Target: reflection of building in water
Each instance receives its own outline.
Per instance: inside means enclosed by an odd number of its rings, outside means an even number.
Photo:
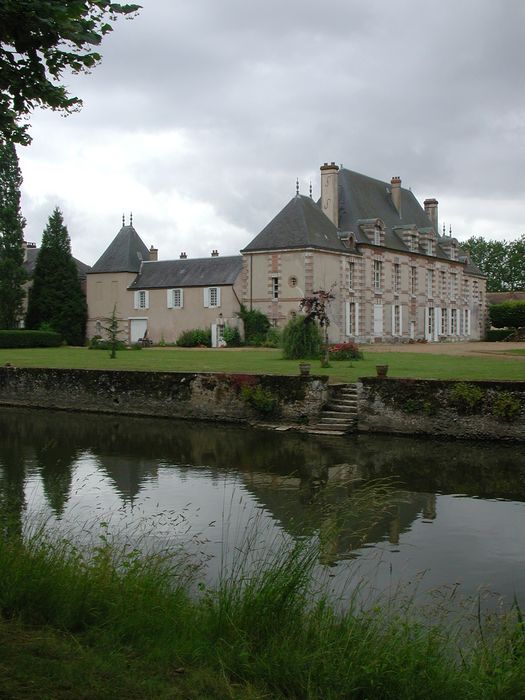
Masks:
[[[121,457],[113,455],[98,455],[97,457],[102,468],[114,483],[124,502],[128,502],[132,504],[146,481],[156,480],[158,477],[158,462],[151,460],[146,460],[129,457]]]

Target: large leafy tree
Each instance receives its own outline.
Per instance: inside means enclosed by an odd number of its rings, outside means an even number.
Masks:
[[[26,279],[24,267],[23,230],[25,223],[20,211],[20,188],[22,181],[15,147],[13,143],[0,141],[0,328],[8,329],[17,327],[21,316],[23,299],[25,294],[23,284]]]
[[[33,284],[30,290],[26,323],[27,328],[37,329],[44,324],[61,334],[67,344],[80,345],[84,343],[87,312],[86,300],[81,286],[76,265],[71,253],[70,239],[60,210],[55,208],[44,231],[41,245],[36,262],[33,278]]]
[[[492,292],[499,292],[525,290],[525,235],[513,241],[488,240],[482,237],[471,237],[461,246],[469,252],[472,261],[487,277],[487,291]]]
[[[96,50],[105,35],[112,30],[111,22],[121,15],[133,16],[141,6],[134,4],[124,4],[102,0],[0,0],[0,135],[7,140],[25,144],[29,143],[28,126],[21,121],[37,106],[69,113],[82,107],[81,99],[70,95],[61,81],[64,71],[69,70],[75,73],[90,71],[102,58]]]

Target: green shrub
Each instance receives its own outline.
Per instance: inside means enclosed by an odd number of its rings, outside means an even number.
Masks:
[[[248,310],[243,304],[239,313],[238,314],[244,324],[245,343],[251,345],[263,345],[270,327],[270,322],[267,316],[257,309]]]
[[[228,347],[239,347],[242,343],[240,333],[238,329],[234,327],[225,326],[223,329],[223,338],[225,342]]]
[[[511,330],[504,328],[506,329],[491,329],[487,330],[485,340],[489,342],[493,342],[502,341],[509,337],[511,334]]]
[[[264,415],[270,415],[276,413],[278,402],[277,397],[268,389],[264,389],[259,383],[255,386],[244,385],[241,390],[243,399],[260,413]]]
[[[356,343],[350,342],[343,343],[340,343],[329,346],[329,360],[356,360],[363,359],[363,355]]]
[[[312,359],[319,358],[321,352],[322,342],[321,332],[315,322],[307,320],[305,316],[300,315],[289,321],[283,330],[282,339],[283,357],[286,359]]]
[[[21,348],[44,347],[56,347],[62,345],[62,339],[61,334],[50,331],[32,330],[26,330],[19,329],[15,330],[0,330],[0,348]]]
[[[515,301],[508,301],[490,306],[489,311],[490,319],[493,326],[497,328],[516,328],[525,326],[525,301]]]
[[[461,382],[455,385],[450,392],[450,402],[460,414],[471,414],[479,412],[485,399],[485,392],[479,387],[473,384]]]
[[[211,329],[207,328],[195,329],[184,331],[179,337],[176,342],[177,346],[182,347],[196,347],[200,346],[211,347]]]
[[[282,341],[282,333],[279,329],[274,327],[270,327],[267,332],[265,339],[263,343],[264,347],[275,348],[281,347]]]
[[[89,349],[102,350],[110,350],[112,344],[110,340],[106,339],[99,335],[95,335],[90,339],[89,344]],[[126,346],[124,342],[120,340],[117,340],[115,346],[115,350],[125,350]]]
[[[506,421],[511,422],[517,419],[521,412],[522,407],[520,401],[508,392],[500,392],[494,401],[492,408],[492,413],[496,416]]]

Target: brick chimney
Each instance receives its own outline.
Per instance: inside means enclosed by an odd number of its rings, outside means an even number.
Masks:
[[[218,257],[219,255],[219,254],[218,250],[213,250],[211,254],[211,257]]]
[[[180,259],[187,259],[187,253],[185,252],[181,252],[180,255]]]
[[[158,261],[158,249],[154,248],[153,244],[149,250],[149,261]]]
[[[392,201],[400,217],[402,217],[401,202],[401,179],[398,175],[391,178],[391,195]]]
[[[426,215],[430,220],[434,229],[435,235],[440,235],[438,224],[438,201],[434,198],[429,198],[424,201],[424,206]]]
[[[338,174],[339,168],[333,161],[329,164],[325,162],[320,168],[321,174],[321,207],[326,216],[338,227],[339,225],[339,212],[338,189]]]

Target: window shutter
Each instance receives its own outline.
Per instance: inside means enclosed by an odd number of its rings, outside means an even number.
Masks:
[[[204,307],[208,308],[209,306],[209,288],[204,288],[203,291],[203,299]]]
[[[221,291],[220,287],[217,287],[217,307],[220,307],[221,305]]]
[[[145,309],[149,309],[149,291],[146,290],[145,293]]]
[[[359,332],[359,304],[360,303],[356,302],[354,308],[355,317],[354,320],[354,336],[358,336]]]
[[[134,293],[134,309],[138,309],[139,307],[139,293],[140,292],[136,291]]]
[[[346,324],[345,332],[346,336],[350,336],[350,302],[346,301],[348,302],[345,302],[345,326]]]
[[[392,305],[391,308],[391,335],[394,336],[395,332],[395,305]]]
[[[182,289],[180,289],[180,308],[183,308],[184,304],[184,290]]]
[[[403,334],[403,315],[402,311],[403,307],[400,303],[399,308],[399,335],[402,336]]]
[[[172,309],[174,305],[174,290],[168,288],[167,293],[167,308]]]
[[[424,321],[425,325],[424,330],[424,336],[428,341],[429,337],[429,329],[428,331],[429,323],[429,311],[428,307],[425,307],[425,317]]]
[[[434,334],[436,338],[441,334],[441,309],[440,307],[436,307],[435,312],[435,332]]]

